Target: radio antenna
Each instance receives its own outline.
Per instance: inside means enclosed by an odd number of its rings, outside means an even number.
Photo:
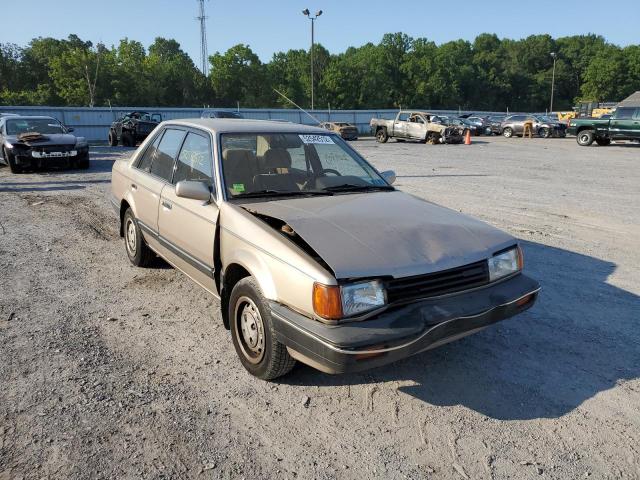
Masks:
[[[311,118],[313,119],[320,125],[322,122],[305,110],[298,105],[286,96],[286,95],[274,88],[273,89],[273,90],[285,99]]]

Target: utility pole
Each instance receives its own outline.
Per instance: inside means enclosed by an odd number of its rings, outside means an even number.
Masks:
[[[207,46],[206,23],[206,19],[208,18],[205,14],[204,0],[198,0],[199,4],[199,15],[200,16],[196,17],[200,24],[200,31],[201,53],[201,69],[202,73],[206,76],[208,75],[208,51]]]
[[[550,55],[553,57],[552,83],[551,86],[551,92],[550,105],[549,114],[552,114],[553,110],[554,91],[555,77],[556,61],[557,57],[557,53],[552,51]]]
[[[323,14],[322,10],[316,11],[315,17],[311,16],[309,9],[306,9],[301,12],[311,20],[311,47],[310,51],[311,75],[311,110],[314,111],[314,42],[314,23],[317,18]]]

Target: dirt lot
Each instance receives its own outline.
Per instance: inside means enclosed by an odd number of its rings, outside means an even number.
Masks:
[[[301,366],[275,384],[256,380],[242,370],[218,313],[218,303],[176,271],[159,262],[154,269],[138,269],[129,265],[108,196],[112,159],[131,155],[128,149],[92,148],[92,170],[11,175],[6,167],[0,173],[0,479],[37,478],[354,478],[515,479],[640,478],[640,146],[578,147],[574,140],[480,138],[471,146],[438,146],[365,140],[352,143],[380,169],[395,169],[402,190],[478,217],[523,239],[527,271],[544,286],[537,305],[531,311],[462,340],[384,368],[361,374],[332,377]]]

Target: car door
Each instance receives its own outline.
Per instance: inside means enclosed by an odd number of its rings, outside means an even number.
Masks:
[[[116,120],[115,128],[116,134],[118,139],[121,139],[122,135],[122,128],[126,117],[124,116]]]
[[[396,118],[394,122],[393,132],[393,136],[399,138],[407,138],[407,125],[410,113],[400,113]]]
[[[131,190],[135,205],[135,212],[138,223],[147,241],[155,250],[162,247],[158,242],[158,214],[161,193],[163,189],[171,180],[173,172],[173,160],[180,147],[185,135],[184,130],[168,127],[158,134],[158,135],[147,149],[136,166],[138,173],[131,183]]]
[[[633,138],[633,128],[634,116],[636,112],[636,109],[631,107],[619,107],[616,111],[609,124],[609,134],[612,139],[618,139]]]
[[[411,139],[418,140],[424,140],[426,136],[426,123],[422,116],[418,115],[412,115],[409,122],[407,122],[407,137]]]
[[[218,217],[218,207],[213,200],[208,202],[180,197],[176,196],[176,185],[181,181],[195,181],[204,182],[213,192],[215,183],[213,171],[212,138],[208,133],[190,128],[176,158],[172,181],[162,190],[159,213],[159,228],[160,240],[167,251],[167,259],[213,294],[217,295],[214,277],[215,268],[214,261],[214,250]]]
[[[629,133],[630,138],[635,139],[640,139],[640,108],[636,108],[632,121],[630,129],[630,135]]]

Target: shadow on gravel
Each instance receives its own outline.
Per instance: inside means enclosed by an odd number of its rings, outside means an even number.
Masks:
[[[30,186],[22,187],[16,186],[20,184],[14,184],[14,186],[8,188],[0,187],[0,193],[9,192],[37,192],[58,191],[79,190],[87,188],[82,185],[78,185],[79,182],[73,182],[73,185],[51,185],[43,184],[46,186]]]
[[[511,420],[561,417],[599,393],[640,376],[640,331],[637,327],[640,316],[640,297],[606,282],[616,268],[615,264],[595,258],[535,243],[523,242],[528,273],[540,281],[543,289],[535,307],[519,316],[493,326],[475,335],[387,366],[359,374],[336,376],[325,375],[301,365],[282,382],[298,385],[328,385],[367,384],[390,381],[413,381],[414,385],[402,386],[399,390],[431,405],[444,406],[462,405],[494,419]]]
[[[437,174],[432,175],[398,175],[397,178],[426,178],[449,177],[487,177],[491,175],[483,174],[441,174],[443,175]]]

